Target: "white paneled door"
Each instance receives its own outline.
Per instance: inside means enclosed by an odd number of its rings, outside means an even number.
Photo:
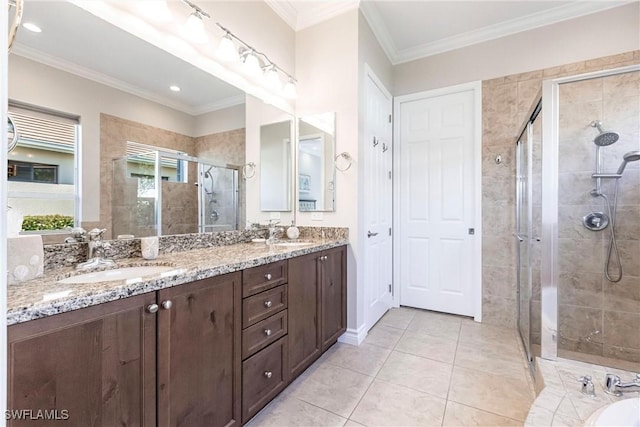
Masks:
[[[478,260],[475,231],[477,210],[476,199],[474,148],[476,141],[476,112],[475,93],[472,89],[452,93],[419,97],[395,104],[399,107],[399,142],[400,146],[399,195],[400,233],[399,252],[400,304],[408,306],[456,314],[474,316],[477,305],[474,299],[480,289],[474,289],[474,276]]]
[[[392,305],[393,249],[391,232],[393,207],[392,192],[392,167],[393,161],[391,116],[392,112],[392,96],[371,73],[367,73],[365,91],[366,105],[364,147],[364,198],[363,212],[364,221],[361,235],[364,243],[364,271],[365,297],[367,305],[366,325],[369,330]]]

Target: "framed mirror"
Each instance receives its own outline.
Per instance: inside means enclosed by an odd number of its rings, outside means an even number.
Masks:
[[[335,211],[335,112],[303,116],[298,119],[297,188],[297,208],[300,212],[319,211]]]
[[[124,207],[123,190],[114,182],[113,160],[127,156],[127,140],[151,146],[158,150],[171,150],[202,159],[204,164],[241,167],[245,162],[245,92],[109,23],[95,15],[67,1],[30,2],[25,9],[25,19],[40,26],[42,33],[34,33],[21,29],[8,62],[9,101],[75,117],[80,127],[79,148],[73,152],[78,158],[79,180],[78,184],[79,226],[107,228],[106,238],[114,237],[113,210]],[[241,179],[237,189],[231,185],[211,190],[208,218],[221,217],[227,206],[219,195],[225,191],[237,195],[238,217],[234,224],[245,225],[245,183]],[[37,195],[58,194],[63,183],[60,178],[57,182],[40,182]],[[204,169],[200,176],[195,170],[189,176],[189,186],[194,187],[205,179],[210,187],[213,173]],[[194,196],[187,208],[194,213],[192,223],[197,224],[198,205]],[[217,231],[219,220],[212,224],[203,222],[203,231]],[[61,163],[43,159],[42,164],[57,166],[61,179],[63,170]],[[19,159],[20,152],[17,148],[10,156],[15,162],[29,163],[24,159]],[[23,214],[56,214],[65,212],[32,210]],[[161,234],[172,234],[181,232],[165,227]],[[38,202],[38,206],[53,207],[53,203]],[[26,190],[12,191],[23,198]],[[173,204],[171,214],[180,215]],[[53,134],[51,143],[60,144]],[[21,134],[25,133],[17,123]]]
[[[287,212],[292,210],[291,201],[292,197],[292,147],[291,142],[292,120],[277,122],[260,126],[260,209],[264,212]]]

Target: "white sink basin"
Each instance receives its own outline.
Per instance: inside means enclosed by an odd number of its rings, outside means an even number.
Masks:
[[[640,427],[640,397],[632,397],[627,399],[621,400],[606,406],[596,412],[586,421],[585,426],[617,426]]]
[[[100,271],[72,276],[58,281],[59,283],[70,284],[75,284],[92,283],[114,281],[124,280],[156,275],[172,271],[177,272],[177,268],[170,266],[139,266],[137,267],[127,267],[116,269]]]
[[[286,247],[295,247],[308,246],[313,244],[314,243],[304,242],[277,242],[279,243],[274,243],[273,246]]]

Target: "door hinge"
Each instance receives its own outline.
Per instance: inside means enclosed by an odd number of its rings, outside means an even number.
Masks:
[[[389,171],[388,174],[389,179],[392,179],[392,171]]]
[[[392,229],[393,228],[389,227],[388,232],[389,232],[389,236],[393,235],[392,234]]]
[[[390,124],[391,122],[392,124],[392,114],[389,114],[388,119]]]
[[[390,294],[392,291],[392,285],[390,284],[389,283],[388,287]]]

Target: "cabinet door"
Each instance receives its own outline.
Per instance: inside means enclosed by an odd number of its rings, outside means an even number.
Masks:
[[[38,410],[47,411],[39,415],[59,419],[9,420],[7,426],[71,426],[78,427],[107,426],[137,426],[152,427],[156,426],[155,381],[156,315],[147,312],[145,307],[156,302],[155,293],[150,293],[20,324],[8,328],[9,349],[8,410],[33,410],[29,417],[38,417]]]
[[[321,355],[320,320],[320,294],[319,253],[289,259],[289,276],[288,295],[289,299],[288,314],[289,362],[290,379],[293,380],[297,376]]]
[[[197,427],[232,426],[240,424],[241,416],[240,412],[241,396],[240,392],[241,346],[241,273],[233,273],[162,290],[158,294],[160,309],[158,316],[158,427]],[[168,301],[172,302],[170,308],[166,309]]]
[[[322,350],[323,352],[337,341],[338,337],[346,331],[346,250],[344,246],[323,252],[321,259],[321,284],[322,290],[321,307],[322,319],[321,324],[322,336]]]

